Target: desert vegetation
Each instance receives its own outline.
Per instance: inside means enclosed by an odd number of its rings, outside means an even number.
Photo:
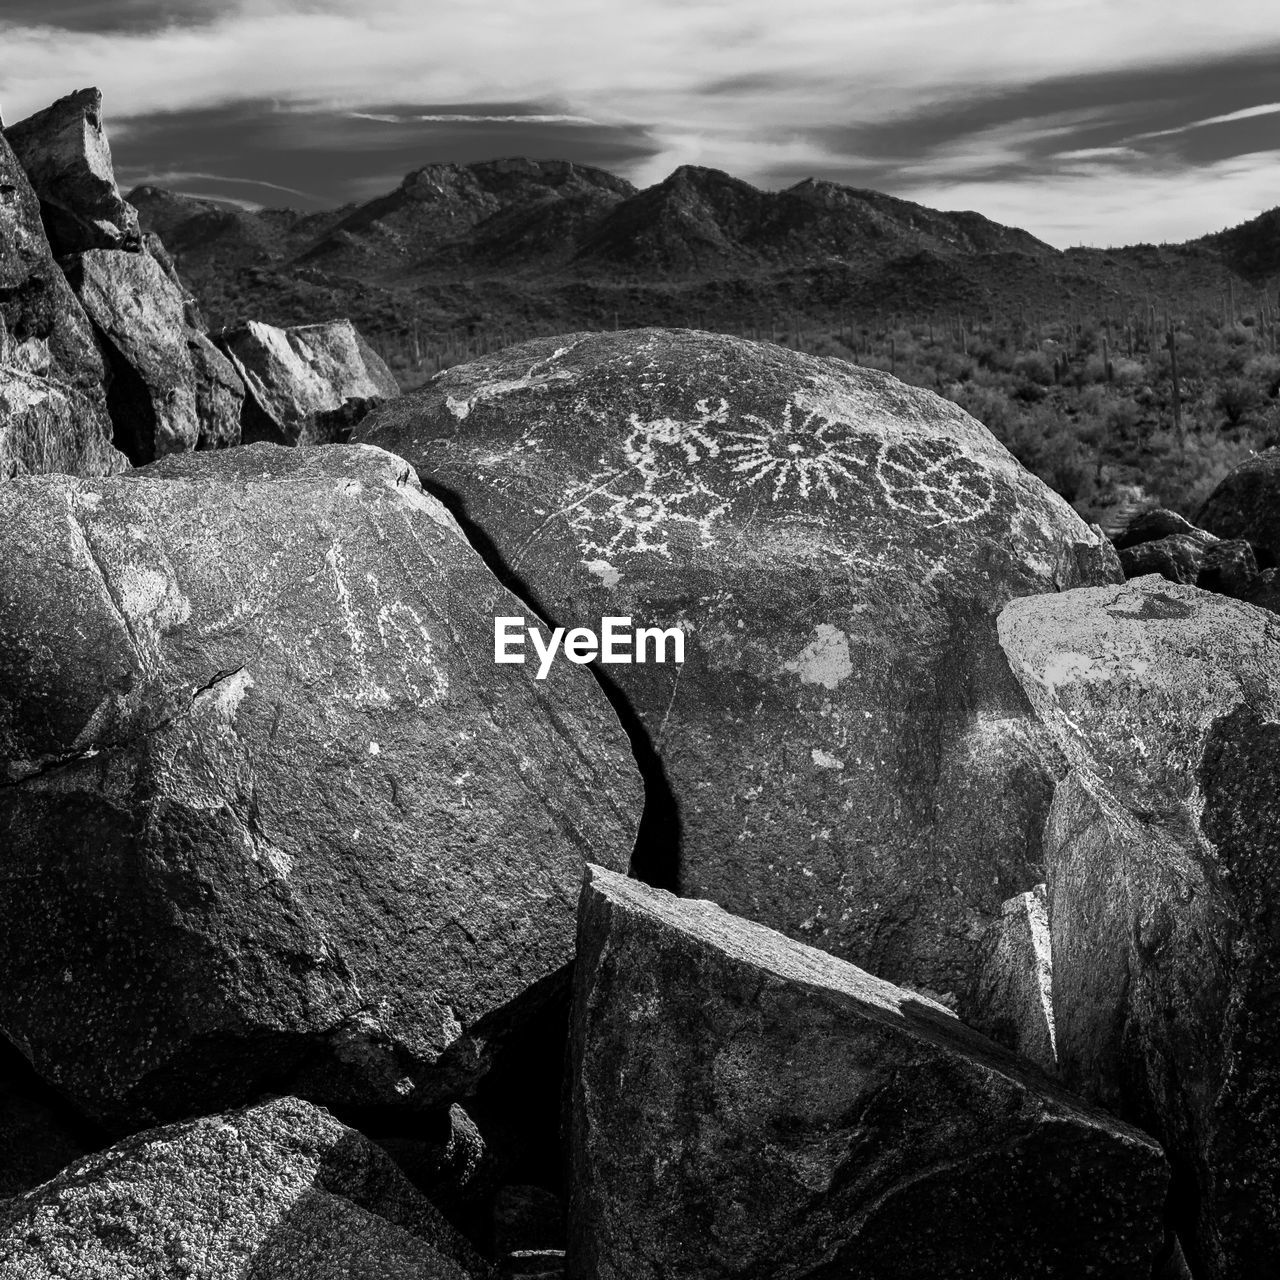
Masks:
[[[731,333],[880,369],[953,400],[986,425],[1016,457],[1082,513],[1111,531],[1122,529],[1137,509],[1157,504],[1191,516],[1224,475],[1253,453],[1280,442],[1280,362],[1274,294],[1260,293],[1243,306],[1232,288],[1224,291],[1217,307],[1180,316],[1149,305],[1124,315],[1080,313],[1049,318],[1034,314],[994,317],[887,314],[814,318],[777,315],[725,318],[699,312],[680,318],[691,327]],[[405,389],[416,388],[440,370],[518,341],[564,330],[560,319],[489,322],[481,315],[446,331],[391,320],[373,341]],[[601,328],[621,322],[608,316]]]

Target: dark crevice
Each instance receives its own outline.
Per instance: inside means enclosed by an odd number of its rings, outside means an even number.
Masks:
[[[94,324],[94,334],[103,353],[107,373],[106,402],[112,429],[114,446],[126,455],[135,468],[156,460],[155,442],[157,422],[151,395],[142,377],[100,328]]]
[[[617,681],[605,671],[597,661],[586,666],[612,706],[629,740],[635,762],[644,784],[645,801],[630,864],[629,875],[647,884],[674,893],[680,893],[679,865],[682,828],[679,805],[649,730]],[[485,530],[468,516],[464,500],[458,493],[430,477],[419,473],[424,489],[442,503],[455,518],[470,543],[503,587],[519,598],[546,628],[560,626],[528,581],[516,572]]]

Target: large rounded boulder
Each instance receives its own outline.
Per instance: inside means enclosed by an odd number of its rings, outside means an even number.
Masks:
[[[1058,762],[996,644],[995,616],[1010,598],[1119,578],[1110,546],[957,406],[875,371],[727,337],[687,331],[646,330],[537,340],[441,373],[417,393],[374,411],[354,437],[398,451],[466,522],[494,566],[539,614],[559,626],[601,628],[603,617],[630,618],[632,627],[682,630],[685,662],[677,666],[673,637],[660,664],[656,643],[617,646],[636,660],[597,667],[629,714],[641,754],[650,753],[643,869],[651,880],[716,902],[890,978],[970,1000],[980,938],[1007,899],[1037,883],[1041,831]]]
[[[0,1028],[53,1083],[97,1116],[129,1124],[242,1102],[264,1086],[286,1087],[322,1102],[416,1107],[468,1087],[486,1070],[498,1043],[563,985],[573,950],[575,896],[586,860],[627,866],[643,788],[617,717],[588,672],[562,665],[547,679],[492,661],[492,617],[519,609],[403,461],[371,448],[288,449],[262,446],[181,456],[113,479],[25,478],[0,487],[6,550],[0,572]]]
[[[1280,564],[1280,447],[1272,447],[1250,458],[1230,472],[1212,492],[1197,515],[1196,523],[1222,539],[1243,539],[1253,546],[1261,564],[1268,568]]]

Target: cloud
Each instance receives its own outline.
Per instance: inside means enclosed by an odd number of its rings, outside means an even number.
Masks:
[[[600,123],[590,117],[564,114],[511,114],[501,115],[465,113],[414,114],[406,116],[357,111],[350,111],[346,113],[350,118],[367,120],[391,124],[426,123],[513,123],[525,125],[534,124],[574,124],[595,125]]]
[[[1212,126],[1232,123],[1280,113],[1280,103],[1266,103],[1192,121],[1173,127],[1134,135],[1133,141],[1145,140],[1172,136],[1193,130]]]
[[[11,121],[84,84],[99,83],[121,152],[136,168],[187,167],[271,181],[336,200],[365,189],[373,177],[438,159],[473,159],[514,154],[580,159],[652,183],[683,162],[720,167],[765,187],[812,174],[903,191],[922,188],[1001,193],[1013,182],[1057,201],[1095,179],[1081,166],[1135,167],[1151,178],[1267,150],[1278,39],[1259,44],[1272,25],[1272,6],[1259,0],[1131,0],[1125,7],[1101,0],[805,0],[633,0],[624,7],[591,0],[491,0],[486,7],[422,5],[420,0],[245,0],[215,6],[190,0],[101,0],[99,4],[5,0],[0,98]],[[190,156],[175,155],[169,141],[184,122],[197,129]],[[219,139],[204,125],[238,111],[237,135]],[[1140,209],[1132,237],[1146,236],[1164,212]],[[1226,221],[1202,195],[1193,202],[1214,227]]]

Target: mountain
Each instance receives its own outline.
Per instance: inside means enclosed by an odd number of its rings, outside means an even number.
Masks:
[[[1280,208],[1273,208],[1237,226],[1203,237],[1200,243],[1217,250],[1233,271],[1251,282],[1260,283],[1280,273]]]
[[[371,333],[485,331],[520,332],[656,323],[736,328],[863,317],[892,312],[932,316],[1066,315],[1083,309],[1118,315],[1158,307],[1206,305],[1221,293],[1226,274],[1280,258],[1279,213],[1188,245],[1058,250],[1021,229],[1001,225],[975,212],[938,211],[894,196],[810,178],[781,191],[764,191],[718,170],[686,165],[643,191],[605,170],[563,161],[516,158],[470,164],[430,164],[409,174],[396,189],[359,205],[306,215],[287,210],[248,212],[143,186],[130,194],[144,229],[160,234],[216,323],[232,323],[248,312],[277,323],[301,323],[329,313],[349,315]]]

